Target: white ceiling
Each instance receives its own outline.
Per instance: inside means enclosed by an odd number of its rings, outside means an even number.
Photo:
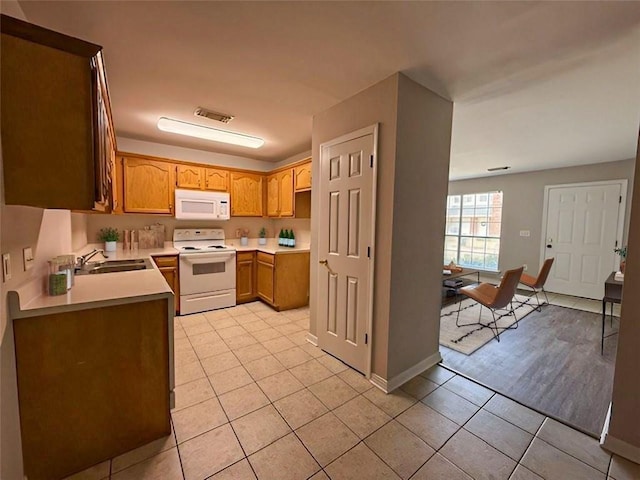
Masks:
[[[243,156],[259,160],[278,161],[310,148],[312,116],[399,71],[454,102],[451,178],[484,176],[488,167],[510,165],[513,172],[635,158],[640,116],[640,2],[186,2],[19,1],[27,20],[104,46],[116,131],[122,137]],[[160,116],[205,123],[265,138],[267,144],[259,150],[231,147],[157,131],[156,122]],[[197,105],[237,116],[228,126],[192,116]]]

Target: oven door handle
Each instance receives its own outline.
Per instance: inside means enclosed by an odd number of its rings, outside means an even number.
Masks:
[[[180,258],[185,260],[187,263],[194,264],[206,263],[212,260],[226,261],[228,259],[235,258],[235,252],[233,253],[214,253],[208,254],[204,253],[192,254],[180,255]]]

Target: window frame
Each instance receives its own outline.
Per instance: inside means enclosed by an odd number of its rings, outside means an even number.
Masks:
[[[454,262],[462,267],[491,272],[499,272],[502,226],[502,211],[504,207],[504,192],[499,190],[472,193],[466,193],[447,195],[445,218],[445,248],[443,253],[444,265],[448,264],[454,251],[455,253]],[[469,262],[462,262],[462,253],[470,258]],[[500,201],[499,206],[495,204],[495,194],[499,195]],[[491,215],[499,209],[498,221]],[[495,262],[488,264],[487,259],[495,256]],[[476,242],[482,245],[482,253],[476,248]],[[484,228],[484,234],[478,234],[477,228]],[[482,256],[482,264],[473,261]],[[490,231],[497,228],[498,232],[491,235]],[[494,248],[488,249],[489,244],[495,244]],[[452,222],[450,218],[458,218]],[[458,212],[451,215],[450,211]],[[449,239],[456,239],[451,243]],[[478,211],[482,212],[479,216]],[[451,248],[454,243],[455,247]]]

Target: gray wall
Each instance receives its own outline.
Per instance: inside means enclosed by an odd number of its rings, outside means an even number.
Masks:
[[[433,355],[437,355],[440,323],[442,259],[438,253],[443,251],[443,237],[451,139],[453,104],[400,74],[398,92],[397,135],[395,169],[395,184],[393,200],[393,233],[391,279],[391,292],[388,373],[390,379]],[[429,206],[417,212],[416,205]]]
[[[449,194],[475,193],[500,190],[504,192],[503,199],[503,210],[499,269],[503,271],[524,264],[528,264],[528,271],[533,274],[539,270],[543,214],[544,186],[595,181],[625,179],[629,180],[624,234],[626,239],[630,212],[635,159],[574,167],[562,168],[515,174],[499,175],[488,177],[449,182]],[[530,237],[519,237],[520,230],[530,230]]]

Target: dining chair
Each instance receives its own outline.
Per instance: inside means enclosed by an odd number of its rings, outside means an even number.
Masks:
[[[518,268],[506,271],[498,286],[488,283],[482,283],[475,285],[470,285],[460,289],[460,293],[466,296],[480,304],[480,309],[478,322],[463,324],[459,324],[459,318],[462,302],[459,303],[458,313],[455,325],[459,327],[463,326],[478,325],[484,328],[490,328],[495,338],[500,341],[500,332],[509,329],[516,329],[518,325],[518,321],[512,303],[518,283],[521,277],[524,267]],[[497,321],[501,318],[508,315],[513,315],[516,322],[508,327],[499,327]],[[481,323],[481,315],[483,306],[491,311],[493,321],[486,323]],[[495,315],[497,310],[507,310],[507,313]]]
[[[544,293],[547,305],[549,302],[546,291],[544,290],[544,286],[555,258],[552,257],[545,260],[536,278],[523,272],[519,281],[519,282],[533,290],[538,304],[537,311],[541,311],[541,304],[538,296],[538,292]]]

